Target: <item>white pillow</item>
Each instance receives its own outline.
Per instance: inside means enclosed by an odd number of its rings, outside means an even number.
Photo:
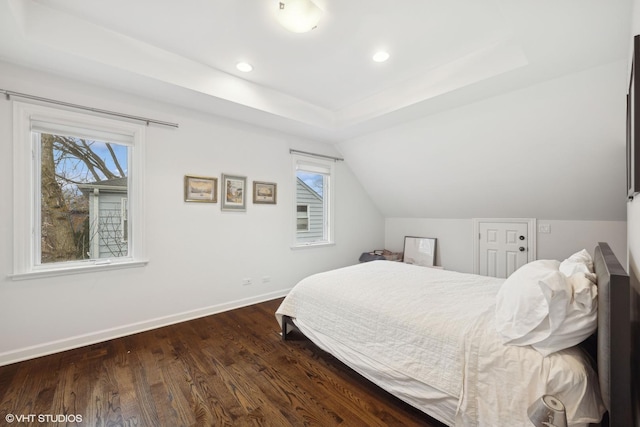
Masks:
[[[587,273],[587,275],[593,278],[595,284],[595,279],[593,261],[588,251],[584,249],[575,253],[560,263],[559,270],[568,277],[570,277],[577,273]]]
[[[538,260],[527,264],[514,272],[502,285],[497,295],[496,306],[496,328],[504,343],[515,345],[529,345],[546,339],[561,325],[565,318],[571,300],[572,290],[565,275],[558,270],[560,262],[551,260]]]
[[[585,273],[576,273],[569,278],[569,282],[572,288],[573,296],[564,320],[560,326],[550,335],[545,339],[536,343],[532,344],[532,347],[545,356],[560,350],[571,347],[578,344],[590,336],[597,329],[597,287]]]

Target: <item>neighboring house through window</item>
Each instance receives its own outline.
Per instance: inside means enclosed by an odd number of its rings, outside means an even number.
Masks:
[[[78,189],[81,193],[81,198],[88,201],[87,234],[84,238],[88,244],[89,250],[84,254],[86,258],[93,259],[119,257],[127,256],[128,246],[126,237],[128,233],[128,218],[127,201],[128,181],[126,177],[115,178],[77,185]]]
[[[145,128],[141,125],[37,105],[15,102],[14,107],[14,154],[16,158],[14,176],[15,259],[14,276],[47,275],[78,271],[98,266],[131,266],[143,263],[142,201],[144,134]]]
[[[296,195],[295,200],[296,211],[295,238],[294,246],[307,246],[329,244],[333,243],[332,216],[333,162],[299,156],[294,156],[294,168]]]

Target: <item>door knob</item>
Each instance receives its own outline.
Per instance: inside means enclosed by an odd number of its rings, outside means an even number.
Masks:
[[[519,238],[519,240],[523,240],[526,238],[522,235],[520,235]]]
[[[525,248],[523,247],[519,247],[519,251],[522,252],[526,251],[525,250]]]

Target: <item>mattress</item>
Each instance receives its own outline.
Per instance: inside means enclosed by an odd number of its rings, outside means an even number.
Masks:
[[[515,347],[502,345],[493,325],[496,293],[505,280],[386,261],[374,261],[314,275],[300,281],[284,300],[276,312],[276,317],[281,324],[283,315],[291,317],[303,333],[317,345],[384,389],[449,425],[524,425],[528,405],[543,394],[554,394],[566,404],[570,425],[576,426],[599,421],[603,412],[596,377],[586,356],[578,349],[568,349],[545,358],[529,347]]]
[[[434,418],[448,425],[454,425],[456,412],[458,405],[459,397],[448,394],[414,378],[390,368],[365,354],[353,351],[349,346],[345,346],[331,338],[308,327],[302,321],[294,320],[297,328],[321,349],[333,355],[362,376],[409,404],[420,409]]]

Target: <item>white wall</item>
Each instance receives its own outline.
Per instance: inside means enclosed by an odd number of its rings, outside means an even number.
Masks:
[[[147,133],[146,184],[146,228],[149,265],[139,268],[14,282],[6,276],[12,272],[13,259],[12,250],[12,102],[0,100],[0,193],[5,203],[0,204],[0,365],[26,358],[261,301],[284,295],[299,279],[311,273],[356,263],[361,252],[383,246],[383,219],[345,163],[336,163],[335,246],[320,248],[291,250],[294,186],[289,148],[328,154],[337,154],[330,146],[305,140],[222,118],[155,102],[6,64],[0,62],[0,88],[136,115],[178,122],[179,130],[151,125]],[[219,204],[184,203],[183,198],[183,175],[190,174],[220,177],[221,173],[245,175],[249,187],[254,179],[278,183],[278,205],[253,205],[249,199],[246,213],[221,212]],[[242,278],[253,278],[254,285],[241,286]],[[270,276],[270,282],[262,283],[263,276]]]
[[[472,273],[473,269],[474,244],[473,219],[439,219],[417,218],[386,218],[385,223],[385,248],[395,251],[403,251],[404,236],[434,237],[438,239],[436,263],[449,270]],[[591,254],[599,241],[608,242],[620,260],[626,259],[627,238],[626,233],[627,225],[625,221],[575,221],[538,219],[537,224],[549,224],[551,233],[536,233],[537,253],[536,259],[555,259],[562,260],[585,247]]]
[[[473,248],[472,244],[473,224],[471,220],[453,219],[407,218],[386,218],[385,223],[385,248],[397,252],[403,252],[404,236],[429,237],[438,239],[436,246],[436,265],[442,266],[448,270],[470,273],[473,273]]]
[[[466,272],[473,272],[473,218],[536,218],[551,225],[551,234],[537,234],[537,258],[561,259],[584,247],[592,252],[598,241],[608,241],[621,260],[626,259],[625,169],[625,101],[627,74],[625,61],[618,61],[494,97],[340,143],[339,148],[350,162],[355,173],[385,217],[385,244],[388,250],[401,250],[405,234],[438,238],[438,262],[448,269]]]
[[[537,233],[537,259],[556,259],[561,260],[582,249],[586,249],[593,255],[597,242],[607,242],[621,262],[626,262],[627,231],[627,221],[583,221],[549,220],[539,219],[538,224],[549,224],[551,233]]]
[[[429,116],[340,143],[339,148],[386,218],[442,218],[525,217],[582,220],[624,221],[626,217],[624,202],[625,172],[623,167],[625,160],[625,97],[628,81],[625,61],[618,61]]]

